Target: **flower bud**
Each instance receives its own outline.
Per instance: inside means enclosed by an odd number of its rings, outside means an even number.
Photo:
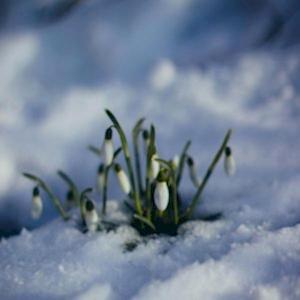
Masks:
[[[117,177],[119,184],[123,192],[128,195],[129,194],[131,190],[131,186],[128,178],[126,174],[119,164],[115,164],[115,167],[114,167]]]
[[[150,138],[148,130],[144,129],[146,130],[143,130],[143,134],[141,135],[143,135],[144,147],[145,153],[147,153],[149,144],[150,144]]]
[[[232,154],[232,151],[230,147],[226,147],[225,150],[224,168],[225,171],[228,176],[231,176],[235,174],[236,168],[236,164]]]
[[[32,200],[31,215],[33,219],[39,219],[42,213],[43,209],[43,205],[42,200],[40,196],[39,188],[38,187],[34,187],[32,195]]]
[[[97,211],[96,211],[94,203],[89,199],[88,198],[85,202],[84,217],[85,221],[88,231],[94,232],[97,231],[99,224],[99,219]]]
[[[177,169],[179,165],[180,159],[178,155],[175,155],[172,160],[171,162],[172,166],[174,169],[175,171]]]
[[[160,169],[160,165],[158,161],[156,159],[159,157],[157,156],[159,155],[155,154],[151,157],[150,168],[150,180],[153,181],[155,180],[158,174]]]
[[[189,172],[190,178],[195,187],[198,188],[200,186],[201,182],[202,181],[198,178],[197,173],[195,167],[194,161],[192,157],[188,156],[187,161],[188,166],[189,168]]]
[[[97,175],[97,179],[96,183],[97,191],[100,192],[103,190],[105,182],[105,174],[104,176],[105,169],[104,164],[100,164],[99,168],[98,169]]]
[[[162,175],[161,177],[162,171],[158,176],[158,177],[154,192],[154,202],[158,210],[162,212],[163,211],[167,208],[169,201],[169,190],[166,182],[166,178]]]
[[[110,128],[108,128],[105,133],[105,137],[102,145],[101,152],[102,159],[105,166],[107,166],[111,165],[112,161],[113,161],[114,151],[112,140],[112,129]]]

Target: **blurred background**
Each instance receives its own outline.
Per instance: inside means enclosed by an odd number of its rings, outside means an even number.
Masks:
[[[298,145],[296,138],[299,127],[299,54],[300,0],[60,0],[1,0],[0,5],[0,234],[5,236],[16,233],[24,226],[33,228],[50,220],[56,215],[50,205],[46,204],[47,212],[38,223],[31,221],[29,216],[32,185],[20,175],[22,171],[31,171],[46,179],[60,196],[64,198],[65,188],[54,173],[61,167],[71,174],[81,188],[93,184],[99,160],[85,149],[88,144],[101,145],[104,130],[110,124],[102,109],[110,108],[117,116],[128,131],[138,117],[146,116],[149,121],[157,124],[161,155],[167,157],[179,152],[183,143],[189,138],[195,140],[193,152],[204,166],[228,127],[237,128],[235,144],[240,151],[237,155],[240,159],[241,173],[258,180],[262,177],[270,177],[298,171],[299,159],[297,154],[286,155],[286,149]],[[265,157],[259,162],[262,169],[258,178],[254,174],[257,157]],[[113,184],[109,192],[112,197],[118,197],[118,190]],[[283,154],[286,158],[285,164],[280,163]]]

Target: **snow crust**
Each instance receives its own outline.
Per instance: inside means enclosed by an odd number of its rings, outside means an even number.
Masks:
[[[48,23],[36,17],[41,7],[52,1],[29,0],[25,2],[11,1],[10,12],[0,31],[0,234],[4,236],[21,231],[18,235],[0,239],[0,299],[283,299],[300,299],[300,157],[299,40],[294,33],[299,23],[299,14],[293,14],[274,43],[257,46],[272,22],[272,11],[268,5],[241,6],[232,0],[224,7],[223,1],[146,1],[142,4],[132,1],[87,1],[61,20]],[[158,151],[160,157],[171,158],[179,152],[187,139],[194,140],[190,152],[195,158],[198,174],[203,174],[228,127],[234,129],[233,137],[230,143],[237,163],[237,174],[231,178],[225,177],[221,162],[208,185],[196,216],[222,211],[224,218],[214,222],[192,221],[181,226],[179,236],[144,239],[125,223],[129,220],[120,201],[123,197],[112,175],[109,190],[110,201],[108,206],[109,218],[123,223],[115,232],[82,234],[73,220],[65,224],[58,219],[51,205],[44,201],[45,211],[40,221],[30,220],[31,184],[21,176],[21,171],[31,171],[46,179],[59,196],[64,197],[66,187],[54,176],[57,169],[65,169],[81,188],[94,185],[99,161],[85,149],[88,144],[101,145],[104,131],[109,124],[103,108],[112,109],[128,133],[137,117],[146,116],[147,120],[157,125]],[[287,15],[297,1],[271,1],[283,16]],[[192,194],[194,187],[186,179],[181,187],[187,200]],[[125,249],[131,243],[138,245],[132,252]]]

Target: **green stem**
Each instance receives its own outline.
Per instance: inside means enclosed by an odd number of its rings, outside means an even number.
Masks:
[[[179,163],[178,170],[176,176],[176,185],[179,186],[181,181],[183,171],[185,163],[186,155],[186,153],[191,144],[191,141],[187,141],[183,148],[182,152],[181,153]]]
[[[145,119],[144,118],[140,118],[142,119],[139,119],[133,129],[132,134],[133,146],[135,161],[135,166],[138,184],[139,194],[141,197],[143,193],[142,178],[141,167],[140,160],[140,156],[138,138],[139,134],[141,131],[141,126]]]
[[[230,128],[226,134],[220,147],[213,159],[207,170],[202,182],[195,194],[190,205],[187,207],[186,211],[182,217],[182,218],[186,219],[190,218],[198,202],[201,194],[205,187],[210,177],[213,172],[216,165],[221,157],[221,156],[223,152],[226,147],[231,135],[232,131]]]
[[[105,110],[108,116],[111,120],[119,134],[124,155],[128,171],[129,177],[133,191],[135,209],[137,213],[141,216],[143,215],[142,210],[139,193],[138,194],[138,190],[136,187],[133,170],[130,157],[127,140],[124,131],[115,117],[107,108],[106,110]]]
[[[58,175],[67,183],[69,187],[72,191],[75,198],[75,200],[78,206],[79,206],[80,202],[80,197],[79,192],[77,187],[71,178],[64,172],[60,170],[58,170]]]
[[[145,184],[146,188],[146,200],[147,212],[147,216],[148,220],[151,220],[152,208],[152,204],[151,185],[150,176],[151,160],[156,151],[155,146],[155,129],[153,125],[151,125],[150,132],[149,143],[147,151],[146,173],[146,180]]]
[[[101,150],[96,147],[97,146],[89,145],[88,147],[88,151],[89,149],[90,151],[98,156],[101,156]]]
[[[156,231],[156,227],[155,226],[151,221],[144,217],[136,214],[134,214],[133,217],[140,221],[144,223],[148,226],[155,231]]]
[[[107,194],[107,190],[108,176],[109,171],[110,167],[111,166],[106,166],[104,170],[104,184],[102,194],[102,214],[105,215],[106,213]]]
[[[69,217],[63,208],[63,207],[60,201],[51,191],[43,180],[36,176],[28,173],[23,173],[24,176],[29,179],[35,182],[47,193],[53,204],[56,209],[63,219],[65,221],[69,219]]]

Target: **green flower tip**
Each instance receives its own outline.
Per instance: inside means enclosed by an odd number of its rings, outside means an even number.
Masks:
[[[98,168],[98,174],[102,174],[104,171],[104,164],[100,164]]]
[[[188,166],[190,166],[190,167],[194,165],[194,161],[192,157],[188,156],[187,161]]]
[[[148,130],[144,129],[146,130],[143,130],[143,138],[144,140],[148,140],[149,138],[149,134]]]
[[[87,199],[85,205],[86,211],[91,212],[89,211],[93,211],[95,207],[93,202],[91,200]]]
[[[39,196],[40,192],[38,186],[37,186],[33,188],[33,193],[32,191],[33,195],[34,196]]]
[[[106,130],[105,135],[105,140],[111,140],[112,138],[112,136],[113,132],[111,127],[110,127]]]
[[[230,147],[228,145],[225,149],[225,154],[227,157],[231,155],[232,151]]]
[[[114,169],[117,173],[121,171],[122,168],[121,168],[120,164],[116,163],[114,166]]]
[[[168,173],[167,169],[161,169],[158,174],[157,177],[157,181],[160,182],[166,182],[168,179]]]
[[[74,194],[72,190],[70,190],[67,192],[66,199],[69,201],[73,201],[74,199]]]

